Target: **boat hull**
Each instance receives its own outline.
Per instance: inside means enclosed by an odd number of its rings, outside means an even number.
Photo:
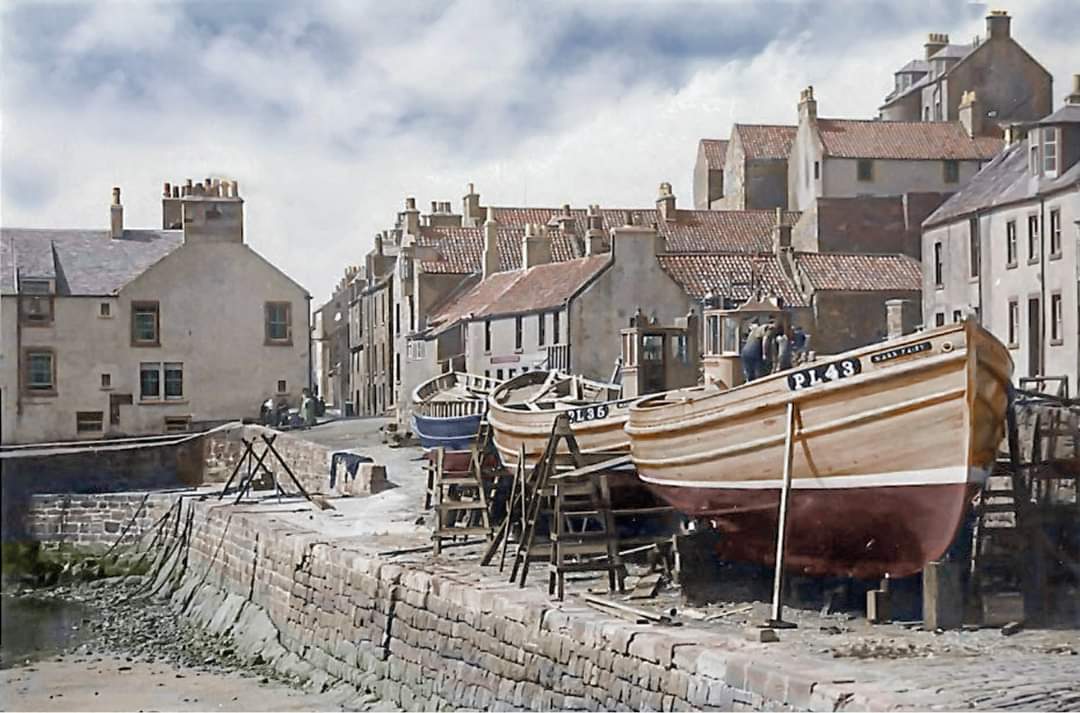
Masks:
[[[688,515],[705,518],[724,534],[720,555],[728,559],[773,563],[783,466],[788,403],[795,403],[797,414],[785,565],[806,573],[863,577],[908,576],[943,554],[952,541],[974,494],[991,466],[1002,432],[1010,363],[1003,347],[975,325],[962,325],[867,348],[826,360],[822,366],[848,361],[851,375],[796,389],[789,371],[724,392],[707,388],[674,394],[635,406],[627,428],[640,477],[660,496]]]
[[[516,411],[494,407],[489,407],[488,420],[492,428],[494,442],[504,465],[509,468],[517,467],[520,448],[524,446],[527,464],[532,465],[543,452],[550,437],[557,415],[566,410],[549,410],[534,412]],[[630,443],[624,429],[629,413],[629,401],[599,404],[610,408],[610,414],[607,418],[572,423],[571,428],[581,453],[627,453],[630,449]],[[560,443],[560,452],[565,452],[565,447]]]
[[[413,430],[424,449],[443,448],[449,451],[468,450],[474,442],[482,418],[480,414],[475,414],[457,417],[443,418],[426,417],[415,413],[413,419]]]

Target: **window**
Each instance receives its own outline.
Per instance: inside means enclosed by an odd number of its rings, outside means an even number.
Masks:
[[[684,365],[689,363],[689,357],[687,336],[683,334],[673,336],[672,349],[674,358]]]
[[[140,400],[159,400],[161,397],[161,386],[160,363],[142,363],[140,366]]]
[[[278,380],[277,382],[276,389],[278,394],[283,394],[287,393],[287,380]]]
[[[523,344],[523,318],[519,316],[515,318],[515,350],[521,351]]]
[[[1030,147],[1029,154],[1029,168],[1032,175],[1039,175],[1039,150],[1037,144],[1033,142]]]
[[[706,334],[707,354],[714,355],[720,353],[720,324],[719,317],[715,315],[711,315],[706,318]]]
[[[395,303],[395,334],[400,335],[401,331],[401,307],[400,303]]]
[[[25,351],[25,390],[31,394],[40,395],[54,395],[56,388],[56,368],[53,350],[30,348]]]
[[[558,344],[561,342],[560,325],[560,313],[557,311],[552,314],[553,321],[552,334],[553,344]]]
[[[1009,220],[1006,225],[1007,267],[1015,267],[1017,263],[1017,228],[1015,220]]]
[[[20,323],[24,326],[47,326],[53,324],[54,312],[54,305],[49,282],[45,280],[19,280],[19,309]]]
[[[953,323],[959,323],[963,321],[962,313],[961,310],[953,310]]]
[[[160,346],[160,315],[158,302],[132,302],[132,334],[131,338],[132,346]]]
[[[1050,299],[1050,336],[1051,344],[1058,345],[1063,344],[1063,310],[1062,293],[1056,292],[1051,294]]]
[[[99,317],[106,318],[111,318],[111,304],[107,302],[103,302],[99,304]]]
[[[111,374],[107,373],[102,373],[100,376],[100,383],[102,389],[108,389],[112,387],[111,380]]]
[[[1038,261],[1040,256],[1039,223],[1038,215],[1034,214],[1028,217],[1028,262],[1033,263]]]
[[[814,161],[813,167],[814,179],[816,180],[820,180],[820,161]]]
[[[1060,208],[1055,208],[1049,211],[1049,232],[1050,244],[1049,249],[1050,257],[1055,258],[1060,258],[1062,253],[1061,224]]]
[[[485,378],[489,379],[491,378],[491,374],[490,369],[485,369],[484,374]]]
[[[546,316],[544,313],[540,313],[537,317],[538,331],[538,346],[544,346],[546,343]]]
[[[859,159],[857,162],[857,180],[859,181],[868,182],[873,181],[873,159]]]
[[[974,217],[969,220],[969,273],[972,278],[978,277],[980,273],[981,253],[981,245],[978,218]]]
[[[944,268],[943,263],[943,245],[940,241],[934,244],[934,278],[936,288],[943,288],[943,272]]]
[[[957,183],[959,180],[959,162],[956,160],[945,160],[943,163],[943,179],[945,183]]]
[[[416,331],[416,315],[414,297],[409,295],[408,299],[409,317],[409,327],[410,331]]]
[[[497,369],[496,372],[496,378],[499,382],[504,380],[504,373],[503,369]]]
[[[400,384],[401,381],[401,354],[397,353],[395,356],[395,381]]]
[[[76,413],[76,433],[99,432],[103,430],[103,411],[81,411]]]
[[[1043,136],[1043,172],[1051,174],[1055,174],[1057,170],[1057,129],[1053,127],[1047,127],[1042,130]]]
[[[265,344],[292,345],[291,325],[291,302],[266,302],[265,307]]]
[[[1019,304],[1017,300],[1010,300],[1008,304],[1008,346],[1015,349],[1019,343]]]
[[[190,430],[191,420],[191,416],[168,416],[164,418],[164,431],[168,433],[177,432],[184,432]]]
[[[935,315],[935,326],[940,327],[945,325],[945,314],[942,312],[937,312]]]
[[[166,400],[173,400],[182,399],[184,394],[183,385],[183,363],[164,363],[164,372],[165,396]]]
[[[490,352],[492,348],[492,325],[491,320],[485,320],[484,325],[484,352]]]

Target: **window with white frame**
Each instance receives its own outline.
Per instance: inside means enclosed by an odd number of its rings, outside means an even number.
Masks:
[[[1049,174],[1056,174],[1057,168],[1057,128],[1053,127],[1047,127],[1042,130],[1043,138],[1043,172]]]

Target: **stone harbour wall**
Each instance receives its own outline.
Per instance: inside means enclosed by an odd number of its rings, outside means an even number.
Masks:
[[[187,541],[187,570],[173,596],[178,605],[218,631],[232,631],[248,655],[258,654],[283,669],[334,682],[346,682],[406,709],[585,710],[801,710],[888,709],[894,704],[817,677],[789,661],[780,649],[722,634],[634,624],[570,602],[555,602],[536,586],[523,589],[508,584],[494,568],[426,561],[402,565],[383,559],[354,539],[335,542],[268,512],[185,501],[194,511]]]
[[[204,451],[205,465],[203,476],[203,483],[225,483],[246,449],[241,439],[255,440],[254,451],[257,457],[262,455],[265,445],[260,436],[278,434],[273,445],[308,493],[338,494],[340,490],[340,480],[331,489],[329,471],[332,449],[303,439],[302,435],[295,436],[256,425],[245,425],[213,433],[205,439]],[[295,488],[275,457],[270,452],[263,462],[277,474],[286,490],[290,492]],[[243,469],[246,474],[246,464]]]
[[[134,542],[152,530],[173,507],[180,493],[150,493],[137,492],[88,495],[72,494],[44,494],[30,496],[30,506],[24,519],[29,538],[47,546],[74,545],[86,550],[107,549],[121,540],[125,543]]]

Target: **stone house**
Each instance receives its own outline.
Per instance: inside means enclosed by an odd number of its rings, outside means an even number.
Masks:
[[[350,340],[352,336],[350,307],[351,297],[355,293],[359,267],[349,266],[336,286],[330,299],[313,313],[315,362],[316,384],[319,394],[328,405],[346,411],[346,403],[351,402],[353,391],[351,387],[352,370],[350,363],[353,354]]]
[[[1011,19],[1005,11],[991,11],[986,18],[986,38],[977,38],[971,44],[950,44],[948,34],[931,33],[924,47],[924,57],[912,60],[895,73],[894,87],[879,109],[879,117],[888,121],[953,121],[961,119],[962,97],[973,92],[980,100],[980,134],[1000,137],[1004,125],[1014,122],[1033,121],[1050,113],[1052,105],[1052,76],[1011,35]]]
[[[792,210],[805,211],[819,198],[902,194],[913,191],[928,192],[953,192],[967,183],[1001,148],[1001,139],[979,135],[971,127],[978,100],[969,96],[964,121],[910,122],[819,118],[812,86],[801,91],[798,108],[799,122],[788,162],[788,205]]]
[[[968,186],[953,196],[923,223],[923,318],[927,324],[942,324],[968,317],[977,318],[1013,352],[1016,376],[1067,376],[1070,392],[1075,394],[1080,373],[1080,316],[1080,244],[1080,76],[1074,76],[1073,90],[1063,107],[1042,119],[1009,130],[1011,142]]]
[[[723,163],[722,194],[718,200],[713,200],[711,207],[726,210],[746,210],[782,208],[789,209],[788,194],[788,160],[797,127],[788,125],[734,124]],[[699,151],[698,163],[695,167],[695,177],[702,171],[702,155]]]
[[[257,417],[262,400],[275,395],[297,404],[301,389],[311,385],[310,296],[304,289],[247,245],[243,233],[243,205],[236,182],[207,179],[206,183],[164,186],[162,230],[125,229],[119,188],[114,188],[108,230],[4,229],[0,232],[0,297],[2,301],[0,379],[4,443],[40,442],[186,430],[193,424]]]
[[[521,242],[522,267],[503,271],[487,271],[478,283],[454,298],[430,317],[428,330],[421,340],[438,350],[440,337],[449,350],[458,347],[467,371],[499,378],[510,378],[526,370],[560,368],[595,379],[608,380],[614,371],[620,348],[620,332],[638,308],[671,322],[685,314],[690,303],[680,286],[662,268],[657,257],[663,246],[663,238],[652,226],[627,224],[604,233],[601,216],[594,214],[587,237],[593,249],[585,256],[552,263],[552,236],[544,226],[527,226]],[[493,213],[485,228],[485,264],[490,269],[501,252]]]
[[[720,206],[720,202],[724,195],[724,170],[728,148],[729,140],[705,139],[700,139],[693,175],[693,200],[695,209],[702,210],[708,210]]]

